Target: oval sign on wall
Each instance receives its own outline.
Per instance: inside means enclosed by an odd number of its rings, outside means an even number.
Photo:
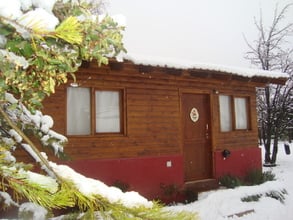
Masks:
[[[194,123],[198,121],[199,117],[199,114],[197,109],[196,108],[192,108],[190,113],[190,117],[191,119]]]

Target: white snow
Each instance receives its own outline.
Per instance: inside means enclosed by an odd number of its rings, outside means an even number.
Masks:
[[[119,189],[115,187],[110,187],[105,184],[101,181],[86,177],[76,172],[68,166],[64,165],[57,165],[56,163],[50,162],[50,165],[57,174],[61,177],[70,181],[79,189],[79,191],[86,195],[90,196],[95,195],[100,195],[107,199],[114,204],[118,202],[128,207],[138,207],[142,206],[147,207],[152,207],[153,203],[141,196],[136,192],[128,192],[124,193]]]
[[[11,104],[15,104],[18,103],[18,100],[10,93],[5,92],[5,100],[11,103]]]
[[[263,184],[255,186],[244,186],[233,189],[222,189],[214,191],[204,192],[199,194],[199,200],[195,202],[185,205],[177,205],[167,208],[174,211],[182,211],[182,210],[199,213],[201,220],[225,220],[230,219],[253,220],[264,220],[262,219],[271,220],[291,220],[293,215],[293,169],[293,155],[286,155],[284,151],[283,143],[279,143],[278,166],[271,168],[264,168],[264,172],[270,170],[276,175],[276,180],[267,182]],[[284,189],[289,193],[285,197],[284,203],[270,197],[262,196],[258,202],[242,202],[241,198],[251,195],[262,194],[268,193],[272,191],[280,191]],[[247,211],[252,210],[254,211],[241,217],[236,216],[235,214]],[[291,152],[293,147],[291,143]]]
[[[21,0],[11,0],[7,1],[0,1],[0,15],[7,20],[4,21],[15,27],[18,32],[25,38],[31,37],[29,32],[28,32],[27,28],[32,28],[41,30],[42,31],[51,31],[55,29],[56,25],[58,25],[59,21],[57,17],[53,15],[52,10],[56,0],[48,0],[44,1],[40,0],[27,0],[29,1]],[[36,9],[31,9],[33,5]],[[26,28],[22,28],[25,26]]]
[[[45,116],[41,117],[41,131],[45,133],[48,133],[50,128],[52,128],[54,123],[52,117],[47,115],[43,115]]]
[[[6,192],[1,192],[0,190],[0,202],[3,203],[8,206],[18,206],[18,204],[14,202],[10,195]]]
[[[22,143],[21,145],[26,152],[29,153],[32,158],[33,156],[33,159],[37,162],[41,162],[41,160],[37,154],[33,150],[29,144],[26,144]]]
[[[25,11],[29,10],[32,6],[32,1],[30,0],[20,0],[21,6],[21,10]]]
[[[24,69],[25,69],[29,66],[28,62],[24,57],[16,55],[15,53],[6,51],[1,49],[0,51],[0,55],[4,57],[8,61],[15,64],[16,66],[21,67]]]
[[[36,204],[27,202],[29,203],[25,203],[21,204],[21,205],[19,209],[20,212],[25,212],[32,213],[32,219],[37,220],[43,220],[47,219],[46,216],[48,213],[46,209]]]
[[[12,155],[10,151],[4,151],[4,153],[3,153],[5,157],[4,156],[4,160],[10,163],[15,163],[16,162],[16,158]],[[0,157],[2,153],[1,151],[0,155]]]
[[[10,129],[9,131],[9,135],[14,138],[14,139],[17,143],[21,143],[22,139],[22,138],[14,129]]]
[[[58,23],[59,25],[59,20],[52,14],[46,11],[45,9],[41,8],[37,8],[34,10],[29,11],[22,16],[17,19],[17,21],[21,26],[15,26],[19,29],[16,30],[23,35],[27,35],[29,33],[26,33],[26,29],[21,28],[22,25],[23,26],[27,28],[36,29],[38,29],[42,31],[53,31]]]
[[[124,26],[124,28],[127,24],[126,17],[124,15],[120,14],[116,14],[116,15],[111,16],[114,21],[118,23],[119,26]]]
[[[55,4],[57,0],[45,0],[47,1],[41,0],[31,0],[34,7],[41,8],[42,8],[51,13],[54,5]],[[25,0],[21,0],[22,2]]]
[[[10,0],[8,1],[0,1],[0,16],[2,16],[11,19],[16,19],[22,15],[22,11],[20,9],[21,5],[19,0]]]
[[[131,61],[137,64],[149,65],[153,66],[168,67],[178,69],[194,69],[201,70],[218,71],[226,73],[229,73],[250,78],[255,76],[266,77],[277,78],[282,77],[287,78],[289,74],[280,72],[272,71],[267,71],[259,69],[247,68],[227,66],[222,65],[218,65],[207,63],[197,63],[196,61],[184,60],[163,57],[149,56],[144,56],[137,54],[129,54],[127,55],[123,55],[123,58]]]
[[[46,188],[49,192],[54,193],[58,190],[58,185],[55,179],[54,179],[50,177],[46,176],[33,172],[29,171],[25,171],[25,173],[28,177],[30,181],[30,182],[34,183],[38,183],[41,187]]]
[[[198,201],[186,205],[180,204],[164,208],[173,212],[182,211],[186,211],[198,213],[201,220],[225,220],[229,219],[252,220],[291,220],[293,215],[293,156],[285,154],[283,143],[279,143],[278,166],[271,168],[264,168],[264,171],[272,171],[276,176],[276,180],[265,182],[264,184],[253,186],[243,186],[232,189],[221,189],[200,193]],[[66,165],[58,165],[50,161],[51,168],[63,178],[70,180],[83,193],[89,196],[99,194],[113,202],[119,202],[128,207],[135,207],[139,206],[152,207],[152,202],[139,195],[137,192],[129,192],[123,193],[120,189],[113,187],[109,187],[100,181],[86,177],[76,172]],[[285,188],[287,192],[284,203],[270,197],[264,195],[274,191],[282,192]],[[51,182],[50,177],[46,178],[40,177],[36,174],[30,174],[32,179],[44,185],[54,186],[56,182]],[[242,202],[241,198],[262,193],[262,197],[257,202]],[[43,210],[32,208],[36,212],[35,216],[44,214]],[[235,215],[247,211],[249,212],[240,217]],[[27,203],[24,207],[28,207]]]

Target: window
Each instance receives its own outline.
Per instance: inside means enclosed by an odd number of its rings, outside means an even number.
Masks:
[[[220,128],[222,132],[226,132],[236,130],[245,130],[249,129],[249,120],[248,109],[249,111],[248,100],[250,100],[246,97],[237,97],[225,95],[221,95],[219,96],[220,116]]]
[[[122,90],[96,90],[92,88],[79,88],[67,87],[67,135],[83,135],[106,134],[119,134],[123,132],[122,125]]]
[[[247,108],[247,99],[245,98],[234,98],[234,102],[235,120],[235,129],[248,129],[248,125]]]
[[[95,110],[96,118],[96,132],[99,133],[120,132],[120,95],[118,91],[96,91],[95,94],[95,106],[96,112]]]
[[[91,132],[91,120],[90,122],[91,116],[90,118],[91,113],[90,108],[91,110],[90,103],[90,89],[88,88],[76,88],[70,87],[68,88],[67,89],[67,134],[70,135],[89,135]]]
[[[220,95],[219,97],[220,107],[220,116],[221,124],[220,122],[221,131],[231,131],[232,129],[232,121],[231,104],[231,97],[229,96],[224,95]]]

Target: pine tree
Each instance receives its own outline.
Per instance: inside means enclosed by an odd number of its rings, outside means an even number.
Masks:
[[[53,119],[40,111],[43,99],[53,93],[57,85],[67,82],[68,77],[73,77],[83,61],[90,61],[94,59],[101,65],[107,65],[109,57],[114,57],[125,50],[122,41],[123,28],[109,16],[98,15],[100,3],[96,1],[70,0],[46,1],[18,1],[19,5],[7,7],[10,3],[1,4],[0,9],[0,175],[1,179],[0,188],[0,208],[6,208],[10,206],[18,207],[20,202],[24,199],[46,209],[52,214],[51,210],[58,209],[75,208],[79,216],[84,219],[131,219],[197,219],[196,214],[184,212],[174,213],[169,211],[156,202],[150,202],[131,207],[127,206],[121,201],[112,201],[106,197],[94,192],[87,194],[80,190],[74,180],[67,178],[58,172],[59,166],[49,161],[46,154],[40,152],[30,137],[35,136],[42,145],[53,150],[56,156],[63,156],[63,148],[67,141],[66,137],[52,130]],[[32,165],[21,161],[15,156],[15,149],[25,150],[40,166],[41,170],[38,174],[32,170]],[[22,213],[21,218],[32,218]]]

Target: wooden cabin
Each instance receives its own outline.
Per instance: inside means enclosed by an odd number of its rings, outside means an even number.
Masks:
[[[54,130],[66,135],[70,141],[65,148],[65,153],[72,159],[68,163],[77,171],[89,177],[96,178],[110,185],[116,185],[129,190],[134,190],[150,199],[162,198],[167,195],[185,189],[193,188],[198,191],[217,185],[217,179],[223,175],[228,174],[243,176],[249,169],[262,169],[261,150],[258,145],[258,137],[256,103],[256,87],[261,87],[269,83],[284,83],[285,79],[262,76],[249,76],[241,75],[236,71],[216,70],[212,68],[179,68],[160,65],[152,65],[125,60],[124,62],[111,61],[108,66],[99,66],[94,62],[83,64],[76,76],[77,82],[70,82],[57,88],[56,93],[45,100],[43,112],[52,116],[55,122]]]

